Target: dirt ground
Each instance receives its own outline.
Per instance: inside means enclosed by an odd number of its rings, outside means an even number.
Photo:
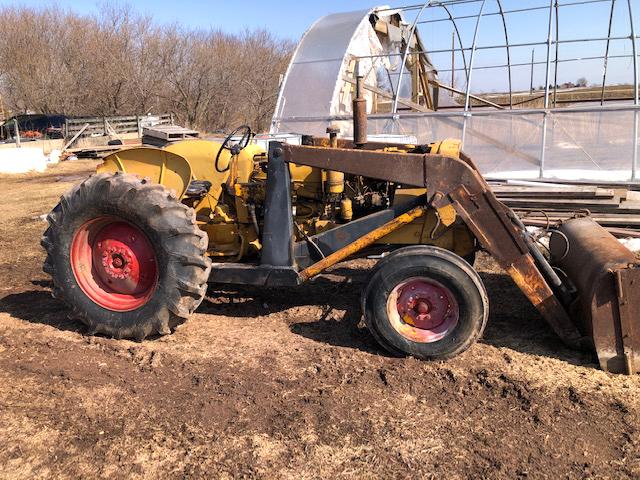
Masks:
[[[565,348],[506,276],[485,256],[477,263],[490,295],[491,313],[484,339],[464,354],[443,364],[388,357],[360,324],[359,297],[370,261],[344,263],[314,282],[295,289],[263,290],[248,288],[221,291],[212,288],[198,313],[172,335],[141,343],[84,336],[83,325],[67,320],[65,307],[50,296],[50,281],[40,268],[44,255],[38,241],[46,225],[41,218],[56,202],[60,194],[94,169],[94,162],[82,161],[53,166],[46,173],[0,177],[0,474],[0,478],[402,478],[640,478],[640,376],[613,376],[596,369],[592,356]]]

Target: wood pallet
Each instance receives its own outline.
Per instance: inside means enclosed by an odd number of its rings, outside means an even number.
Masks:
[[[143,136],[154,138],[166,141],[172,141],[181,140],[189,138],[199,138],[199,132],[176,125],[159,125],[157,126],[143,128]]]
[[[622,235],[626,232],[631,236],[640,235],[640,192],[618,186],[604,187],[584,185],[555,184],[533,185],[516,185],[502,182],[498,183],[492,182],[491,188],[499,199],[514,210],[528,224],[538,226],[545,226],[548,222],[555,223],[589,211],[593,219],[617,235]]]

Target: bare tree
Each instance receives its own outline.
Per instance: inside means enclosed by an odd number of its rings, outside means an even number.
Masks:
[[[248,31],[240,35],[233,35],[216,30],[206,31],[190,30],[176,26],[161,28],[149,17],[138,14],[126,6],[105,4],[96,17],[82,16],[53,7],[37,9],[9,7],[0,8],[0,29],[3,33],[3,40],[0,44],[0,92],[7,107],[15,112],[36,112],[81,115],[139,114],[173,112],[182,123],[205,130],[226,130],[239,123],[247,123],[259,130],[266,129],[275,104],[279,78],[286,68],[293,46],[291,42],[279,40],[264,30]]]

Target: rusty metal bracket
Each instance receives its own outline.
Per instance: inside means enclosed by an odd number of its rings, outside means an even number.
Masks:
[[[634,326],[637,326],[637,320],[640,316],[640,306],[637,301],[634,301],[638,285],[640,285],[640,269],[634,268],[627,268],[623,269],[615,270],[615,276],[618,293],[618,305],[620,325],[620,340],[625,373],[630,374],[640,371],[640,337],[639,332],[634,332]]]

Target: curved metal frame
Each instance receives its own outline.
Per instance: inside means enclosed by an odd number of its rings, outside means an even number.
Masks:
[[[430,1],[424,4],[417,15],[412,25],[402,57],[399,74],[398,81],[396,88],[396,92],[394,96],[392,108],[392,112],[396,114],[401,88],[402,80],[407,58],[412,40],[414,36],[418,21],[424,10],[428,6],[432,4],[434,0],[430,0]]]
[[[467,84],[468,82],[468,69],[466,59],[465,49],[464,49],[460,33],[454,18],[451,13],[446,4],[439,4],[445,10],[449,17],[449,18],[453,25],[454,30],[456,34],[460,48],[461,54],[463,59],[464,69]],[[452,77],[455,73],[452,70]]]
[[[466,87],[465,99],[465,103],[464,112],[468,111],[470,107],[470,99],[472,80],[473,69],[478,37],[480,22],[482,18],[485,4],[486,4],[486,0],[482,0],[482,4],[481,4],[477,19],[472,43],[470,60],[469,65],[469,72],[468,79]],[[463,139],[464,137],[464,131],[463,133]]]
[[[634,77],[634,103],[636,106],[640,105],[639,90],[639,73],[638,69],[637,48],[637,43],[636,39],[633,15],[633,11],[632,7],[631,0],[627,0],[629,16],[630,24],[630,30],[631,35],[633,59]]]
[[[436,2],[432,0],[424,3],[407,7],[402,10],[419,10],[411,26],[407,43],[402,54],[401,66],[396,90],[393,97],[392,113],[396,114],[399,101],[403,77],[412,39],[416,33],[417,24],[430,22],[419,20],[427,7],[442,7],[449,18],[437,19],[431,21],[450,21],[458,40],[459,49],[451,48],[451,54],[460,51],[463,59],[466,82],[462,131],[462,139],[464,143],[467,121],[467,117],[471,115],[471,96],[473,71],[481,20],[485,13],[486,0],[452,0],[448,2]],[[546,43],[546,68],[544,94],[544,108],[540,154],[540,177],[544,177],[544,164],[547,130],[547,120],[550,98],[551,63],[554,63],[553,84],[553,107],[557,105],[558,66],[563,61],[559,57],[559,45],[574,40],[561,41],[559,37],[559,7],[584,3],[604,2],[610,0],[585,0],[562,4],[555,0],[549,0],[548,6],[525,8],[507,11],[503,8],[501,0],[496,0],[498,10],[485,15],[500,15],[504,31],[505,45],[481,47],[482,49],[491,48],[506,48],[506,66],[508,70],[509,108],[513,109],[512,67],[510,45],[506,18],[505,14],[536,9],[549,9],[548,32]],[[640,105],[639,76],[635,32],[631,0],[627,0],[630,22],[633,47],[634,81],[634,105]],[[456,18],[476,18],[473,40],[471,48],[464,48]],[[606,40],[607,44],[605,53],[601,104],[603,104],[610,44],[615,0],[611,0],[611,10]],[[463,3],[480,3],[480,8],[477,14],[454,17],[447,5],[457,5]],[[636,177],[638,117],[634,112],[634,148],[632,178]],[[555,57],[552,61],[551,48],[555,43]],[[467,50],[471,52],[468,64],[466,54]],[[452,64],[451,75],[455,77],[455,69]],[[429,52],[412,52],[414,54],[427,53]],[[554,36],[554,17],[555,19],[555,39]]]
[[[559,7],[558,0],[555,0],[555,47],[554,70],[554,81],[553,102],[554,108],[556,107],[557,89],[558,66],[559,50]]]
[[[505,10],[501,0],[496,0],[498,11],[485,13],[484,8],[487,0],[458,0],[440,1],[430,0],[430,1],[398,8],[403,11],[419,10],[411,26],[409,39],[414,36],[418,25],[446,21],[452,24],[459,48],[429,51],[409,52],[409,42],[401,54],[403,67],[400,72],[396,91],[394,95],[392,112],[396,114],[406,61],[409,54],[457,52],[461,51],[464,69],[451,69],[451,75],[455,77],[455,71],[464,70],[466,79],[465,111],[469,110],[472,85],[471,77],[474,68],[472,59],[477,49],[506,48],[506,64],[477,67],[482,69],[493,68],[508,68],[509,108],[513,108],[512,68],[521,64],[514,65],[511,61],[511,47],[545,45],[547,49],[545,84],[544,108],[549,108],[550,97],[551,63],[554,67],[553,82],[553,106],[556,106],[558,71],[559,63],[582,60],[604,58],[603,85],[600,104],[604,104],[604,90],[606,83],[608,59],[622,57],[618,55],[613,57],[609,55],[609,47],[611,40],[632,39],[634,51],[633,55],[634,69],[634,104],[640,105],[640,70],[638,66],[636,40],[631,1],[627,0],[632,33],[630,37],[611,37],[613,13],[616,0],[579,0],[563,3],[556,0],[550,0],[549,5]],[[559,11],[561,7],[603,2],[611,2],[608,33],[605,38],[559,40]],[[543,42],[532,42],[524,44],[510,44],[506,14],[525,12],[534,10],[549,10],[549,26],[547,40]],[[461,35],[456,20],[461,19],[477,18],[473,39],[477,39],[481,17],[499,15],[503,26],[505,45],[494,45],[478,47],[475,42],[471,47],[464,48]],[[604,57],[593,57],[570,59],[559,59],[559,44],[603,40],[608,43]],[[454,16],[449,7],[468,3],[482,3],[478,14]],[[446,17],[429,20],[421,20],[421,16],[427,8],[441,8],[445,11]],[[551,59],[551,48],[555,43],[555,58]],[[555,10],[555,39],[553,34],[554,12]],[[466,53],[471,50],[471,56],[468,63]]]
[[[532,10],[549,9],[547,42],[533,42],[530,44],[546,44],[546,65],[543,116],[540,155],[540,177],[544,178],[544,166],[547,131],[547,118],[550,112],[551,66],[553,61],[553,107],[557,107],[558,71],[559,63],[570,60],[559,58],[559,43],[569,43],[577,41],[606,40],[602,88],[600,103],[604,106],[604,96],[609,55],[610,41],[616,39],[621,40],[628,37],[611,37],[615,0],[611,0],[611,8],[607,36],[603,39],[559,40],[559,11],[561,6],[606,2],[610,0],[580,0],[560,4],[558,0],[549,0],[548,6],[540,6],[510,10],[503,9],[501,0],[496,0],[498,11],[485,14],[484,9],[487,0],[456,0],[436,2],[432,1],[403,8],[419,11],[411,27],[409,41],[402,55],[402,66],[394,99],[392,113],[396,114],[400,93],[400,88],[407,57],[409,53],[409,45],[418,24],[442,21],[451,21],[458,40],[459,49],[451,48],[451,54],[459,50],[462,54],[466,83],[462,132],[462,139],[464,143],[467,119],[471,114],[471,96],[475,54],[478,49],[477,43],[481,20],[484,15],[500,15],[504,31],[505,45],[485,46],[479,48],[506,48],[506,65],[493,66],[490,68],[508,67],[509,107],[513,109],[512,65],[510,47],[527,45],[511,45],[509,41],[506,13],[521,12]],[[640,106],[640,74],[637,55],[637,45],[631,0],[627,0],[631,32],[630,37],[633,49],[634,87],[634,106]],[[470,48],[464,48],[456,20],[460,18],[476,18],[473,42]],[[476,15],[453,16],[448,6],[466,3],[480,3],[480,9]],[[634,135],[632,181],[636,178],[638,154],[638,129],[639,125],[638,112],[634,110]],[[427,7],[443,7],[448,18],[420,21],[421,16]],[[555,57],[552,61],[551,48],[555,43]],[[467,66],[466,54],[467,50],[472,52]],[[454,78],[456,69],[452,65],[451,74]],[[412,52],[417,54],[430,52]]]
[[[547,46],[546,69],[546,73],[544,103],[544,108],[547,109],[549,102],[549,83],[550,79],[551,57],[550,53],[551,47],[553,40],[553,6],[555,0],[550,0],[548,29]]]
[[[631,35],[633,59],[634,79],[634,106],[640,106],[639,89],[639,77],[636,38],[631,0],[627,0],[630,24],[630,31]],[[638,111],[634,110],[633,133],[633,148],[632,171],[631,180],[635,182],[637,175],[638,153]]]
[[[510,55],[510,51],[508,33],[507,25],[505,15],[502,6],[501,0],[496,0],[499,10],[503,24],[506,48],[506,52],[508,69],[509,98],[510,109],[514,108],[513,107],[512,92],[512,76]]]
[[[611,6],[609,19],[608,32],[608,37],[606,44],[603,69],[603,74],[601,94],[601,100],[600,104],[604,105],[605,88],[606,84],[606,79],[608,64],[609,54],[610,40],[612,27],[612,23],[615,5],[616,0],[611,0]]]

